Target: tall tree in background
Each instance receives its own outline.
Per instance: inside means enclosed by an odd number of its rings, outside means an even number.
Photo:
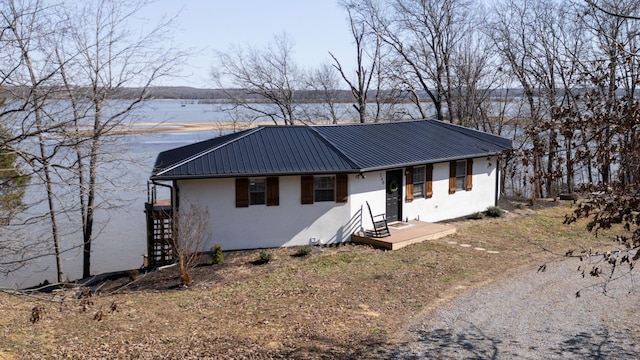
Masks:
[[[583,70],[593,74],[597,81],[593,81],[592,85],[605,97],[607,106],[606,112],[615,113],[619,111],[618,99],[622,93],[624,97],[634,97],[639,79],[638,53],[640,49],[638,38],[640,31],[640,23],[636,20],[631,20],[624,16],[637,16],[640,10],[640,4],[636,1],[598,1],[591,5],[581,7],[582,15],[580,19],[591,34],[593,43],[593,50],[588,58],[590,62],[582,62]],[[606,184],[612,180],[612,166],[616,161],[618,154],[617,148],[611,149],[607,146],[596,148],[595,155],[601,181]],[[602,127],[592,129],[592,134],[605,144],[617,142],[621,149],[626,147],[625,138],[614,138],[615,133],[610,126],[600,123],[593,123]],[[609,15],[601,10],[621,15],[617,16]],[[603,67],[607,70],[609,74],[602,74]],[[608,82],[601,81],[603,75]]]
[[[73,109],[73,126],[66,132],[75,152],[75,161],[70,168],[74,184],[77,188],[82,227],[83,253],[83,277],[90,276],[91,245],[95,235],[95,213],[99,206],[109,206],[108,196],[100,196],[100,182],[107,174],[99,174],[102,165],[115,159],[103,149],[106,142],[112,140],[111,131],[121,125],[130,122],[133,110],[142,105],[149,95],[149,87],[161,78],[169,76],[176,68],[183,55],[167,46],[172,18],[164,19],[148,32],[138,34],[131,32],[129,23],[148,3],[144,1],[101,0],[88,2],[77,8],[73,7],[65,8],[64,18],[70,26],[60,42],[71,39],[68,48],[59,45],[59,67],[63,84]],[[135,92],[129,99],[120,101],[115,105],[106,101],[124,88],[132,88]],[[78,94],[74,85],[86,85],[86,90]]]
[[[450,110],[457,123],[464,126],[480,128],[480,124],[484,125],[485,130],[494,133],[501,134],[501,127],[488,126],[494,119],[489,112],[493,92],[502,90],[503,84],[493,69],[493,49],[487,36],[480,31],[470,33],[461,39],[457,45],[451,63],[451,75]],[[467,19],[472,23],[474,28],[480,28],[480,23],[473,15]]]
[[[361,19],[357,18],[354,8],[357,5],[351,2],[343,2],[342,7],[347,11],[351,34],[353,38],[356,54],[356,62],[355,79],[352,79],[351,74],[348,74],[337,57],[330,52],[330,54],[334,61],[334,66],[338,71],[343,79],[347,83],[355,101],[354,108],[357,111],[360,123],[364,123],[367,118],[367,105],[371,83],[376,73],[375,71],[378,66],[377,62],[379,58],[380,48],[380,38],[374,34],[372,36],[368,31],[365,22]],[[367,52],[367,46],[371,43],[373,44],[371,54]],[[367,40],[374,39],[371,41]]]
[[[27,226],[47,220],[54,249],[41,249],[26,258],[32,259],[55,254],[58,281],[65,281],[61,254],[81,246],[84,255],[83,276],[90,276],[91,245],[96,236],[96,209],[112,208],[112,197],[101,184],[107,184],[114,191],[119,185],[111,159],[120,162],[125,160],[103,150],[103,145],[112,138],[109,132],[130,119],[133,111],[147,98],[149,87],[160,78],[170,75],[183,58],[182,54],[171,49],[169,42],[171,19],[166,19],[147,32],[134,33],[130,23],[150,1],[103,0],[80,3],[62,0],[49,2],[33,1],[11,1],[0,4],[0,21],[4,30],[1,35],[3,55],[0,59],[1,81],[10,90],[11,103],[0,114],[0,118],[8,132],[7,143],[28,166],[32,180],[28,192],[35,197],[42,192],[46,205],[46,214],[37,214],[42,208],[39,203],[27,204],[30,213],[23,216],[23,225]],[[126,87],[138,92],[131,100],[112,102],[106,101]],[[30,231],[28,243],[43,243],[35,232]],[[79,233],[82,239],[79,245],[72,238]],[[63,249],[62,238],[69,239]]]
[[[622,228],[615,239],[620,245],[616,251],[594,254],[590,269],[584,271],[594,276],[604,276],[608,267],[607,281],[611,281],[632,271],[640,257],[640,104],[634,92],[638,82],[639,61],[638,38],[640,34],[640,4],[634,1],[590,1],[579,12],[592,35],[592,51],[589,61],[581,61],[580,82],[585,90],[579,97],[581,107],[563,107],[561,114],[578,125],[578,137],[587,138],[581,142],[598,145],[577,149],[576,162],[589,158],[600,172],[600,180],[584,183],[580,189],[586,198],[565,222],[571,223],[582,217],[588,218],[588,229],[597,232],[602,229],[609,229],[615,224],[622,224]]]
[[[5,122],[12,114],[12,128],[17,128],[19,133],[10,135],[14,148],[19,149],[19,154],[31,168],[31,173],[44,188],[47,212],[44,216],[50,225],[53,250],[56,259],[57,275],[58,281],[62,281],[64,276],[61,254],[62,254],[59,224],[59,213],[61,205],[57,200],[55,185],[58,180],[54,166],[54,159],[59,153],[62,147],[48,146],[48,134],[58,133],[65,125],[64,119],[54,119],[49,116],[51,110],[46,106],[55,96],[55,90],[52,86],[56,81],[57,69],[51,61],[50,35],[56,31],[55,26],[57,22],[51,12],[57,8],[52,5],[46,7],[40,2],[9,2],[0,7],[0,15],[3,23],[4,53],[2,68],[11,70],[4,72],[3,84],[17,90],[10,95],[15,103],[3,116]],[[22,142],[26,142],[28,146],[22,146]]]
[[[567,43],[560,35],[566,31],[563,27],[569,19],[562,18],[558,15],[565,12],[567,4],[551,0],[532,3],[515,0],[507,0],[494,5],[500,10],[491,21],[489,30],[497,50],[502,58],[504,66],[522,90],[527,111],[526,118],[529,124],[527,133],[532,145],[526,149],[524,160],[532,164],[531,178],[533,183],[532,198],[557,195],[552,185],[558,176],[556,169],[557,163],[556,144],[558,133],[558,123],[551,118],[553,114],[563,101],[558,92],[562,84],[559,75],[567,65],[567,55],[563,52]],[[574,84],[566,82],[566,77],[562,94],[568,97]]]
[[[442,0],[430,1],[408,0],[361,0],[355,2],[354,7],[383,43],[391,47],[401,60],[395,76],[403,80],[405,88],[413,95],[412,99],[418,108],[422,117],[427,117],[420,98],[420,93],[425,93],[435,108],[435,117],[440,120],[448,119],[453,121],[451,89],[452,90],[454,52],[464,37],[471,33],[470,23],[466,20],[472,10],[473,3],[466,0]]]
[[[303,74],[293,60],[293,40],[285,33],[274,36],[273,40],[263,49],[252,47],[243,48],[237,46],[225,51],[216,51],[216,62],[212,70],[212,79],[217,86],[222,89],[234,88],[248,91],[237,96],[235,93],[227,91],[227,95],[235,101],[237,105],[248,109],[258,114],[257,118],[268,118],[276,124],[293,125],[296,121],[296,103],[293,98],[296,90],[300,88],[303,81]],[[266,107],[257,104],[266,104],[271,105]]]
[[[339,85],[340,79],[334,67],[328,63],[323,63],[318,68],[309,70],[305,78],[305,83],[304,88],[311,91],[316,97],[320,99],[322,108],[319,113],[315,113],[307,117],[309,120],[327,118],[334,124],[336,124],[343,118],[343,114],[338,109],[337,104],[341,101],[340,96]]]

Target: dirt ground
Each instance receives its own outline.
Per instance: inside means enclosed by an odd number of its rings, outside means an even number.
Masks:
[[[561,257],[569,249],[577,251],[609,245],[610,239],[603,233],[598,239],[586,232],[583,222],[569,226],[561,224],[565,214],[571,210],[571,203],[544,201],[531,206],[524,201],[512,200],[501,205],[510,212],[498,219],[457,220],[458,233],[448,238],[413,245],[395,252],[348,244],[335,247],[315,247],[309,256],[296,256],[298,248],[268,249],[274,259],[265,265],[254,265],[260,251],[225,252],[223,264],[212,265],[209,257],[203,257],[201,265],[193,270],[194,286],[182,288],[176,267],[146,273],[136,272],[95,285],[90,292],[75,288],[62,289],[49,293],[0,293],[0,358],[125,358],[148,359],[209,358],[213,359],[242,358],[352,359],[385,358],[410,337],[410,333],[432,310],[469,290]],[[476,251],[477,246],[493,251]]]

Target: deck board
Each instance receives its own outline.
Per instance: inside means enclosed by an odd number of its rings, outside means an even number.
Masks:
[[[444,224],[431,223],[413,220],[406,223],[402,222],[389,225],[390,236],[381,238],[370,236],[370,234],[359,232],[352,235],[351,240],[357,244],[368,244],[377,247],[389,250],[396,250],[412,244],[423,242],[429,240],[433,240],[454,234],[456,230],[455,226]]]

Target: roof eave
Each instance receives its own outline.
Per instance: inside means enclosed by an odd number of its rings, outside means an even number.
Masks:
[[[499,151],[491,151],[487,152],[461,156],[433,159],[402,163],[379,166],[360,169],[361,173],[376,171],[392,169],[429,164],[441,163],[446,162],[472,158],[478,158],[486,156],[494,156],[499,154],[508,149],[506,149]]]
[[[433,159],[402,163],[392,164],[366,168],[350,169],[311,171],[274,172],[270,173],[246,173],[224,174],[209,174],[168,176],[158,175],[152,175],[149,180],[193,180],[197,179],[224,178],[255,177],[284,176],[316,175],[335,174],[353,174],[369,172],[392,169],[414,166],[432,163],[439,163],[470,158],[477,158],[487,156],[495,156],[508,149],[498,151],[490,151],[462,156]]]
[[[344,169],[342,170],[332,170],[314,171],[316,172],[309,171],[287,172],[265,173],[246,173],[224,174],[210,174],[188,175],[167,176],[157,175],[150,176],[150,180],[187,180],[219,178],[263,177],[280,176],[290,176],[313,175],[322,174],[320,175],[337,174],[356,174],[362,172],[360,169]]]

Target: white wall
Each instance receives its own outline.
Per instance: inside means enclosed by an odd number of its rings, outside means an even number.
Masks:
[[[211,219],[208,226],[209,239],[202,249],[207,251],[215,244],[221,244],[224,250],[230,250],[302,245],[310,244],[313,239],[323,244],[348,241],[352,233],[361,227],[359,213],[351,214],[350,203],[320,202],[304,205],[300,204],[300,176],[286,176],[279,179],[280,193],[280,206],[253,205],[243,208],[235,208],[235,179],[218,179],[184,180],[178,181],[180,204],[183,210],[189,204],[208,208]]]
[[[362,227],[357,230],[372,229],[373,226],[370,215],[365,202],[369,203],[373,215],[384,214],[386,211],[386,171],[378,171],[374,172],[365,173],[363,178],[359,176],[350,176],[349,181],[349,200],[352,214],[359,212],[363,213],[362,220]]]
[[[484,211],[487,207],[495,205],[495,199],[497,168],[497,157],[475,158],[473,164],[473,177],[472,182],[473,186],[471,191],[459,190],[454,194],[449,194],[449,163],[442,163],[434,164],[433,173],[433,197],[428,199],[423,198],[415,199],[410,203],[404,203],[403,216],[412,219],[419,219],[423,221],[433,222],[465,216],[475,212]]]
[[[227,250],[304,245],[317,241],[322,244],[350,241],[350,236],[353,232],[372,228],[371,219],[366,204],[368,200],[374,215],[386,212],[386,171],[364,173],[364,177],[349,174],[349,198],[347,203],[321,202],[305,205],[300,204],[300,176],[280,177],[280,206],[252,205],[246,208],[235,208],[235,179],[178,180],[180,204],[183,209],[190,204],[208,208],[211,218],[207,231],[211,236],[203,247],[205,251],[217,243]],[[432,222],[464,216],[494,205],[497,173],[497,158],[474,158],[473,171],[473,189],[469,191],[460,190],[453,194],[449,194],[449,163],[434,164],[433,175],[433,197],[429,199],[414,199],[412,203],[403,203],[402,218],[415,219]],[[404,202],[406,187],[402,186],[402,198]]]

